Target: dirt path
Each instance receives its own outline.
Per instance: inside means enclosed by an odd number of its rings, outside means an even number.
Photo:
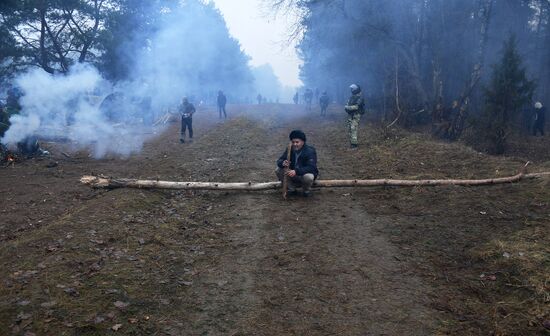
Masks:
[[[298,106],[266,105],[232,107],[228,121],[219,122],[213,109],[199,109],[195,122],[196,142],[182,145],[178,141],[178,125],[173,125],[146,144],[141,153],[125,159],[112,157],[94,161],[84,152],[64,157],[58,144],[50,144],[53,158],[23,162],[0,172],[1,213],[0,234],[0,335],[34,333],[38,335],[101,335],[112,333],[136,335],[377,335],[484,334],[506,330],[497,323],[510,325],[517,330],[541,330],[539,320],[509,319],[508,308],[496,310],[501,301],[515,299],[533,307],[531,316],[546,316],[537,297],[523,289],[527,272],[504,273],[505,265],[484,261],[485,255],[503,256],[493,245],[502,246],[510,236],[528,237],[517,252],[530,257],[519,264],[508,264],[513,272],[522,264],[542,270],[546,259],[536,259],[545,245],[544,224],[548,217],[548,188],[535,182],[484,189],[453,188],[417,189],[317,189],[311,199],[296,197],[284,202],[278,191],[249,193],[235,192],[128,190],[97,191],[77,183],[81,175],[97,173],[121,177],[152,178],[185,181],[274,181],[275,160],[283,152],[290,129],[301,128],[308,134],[308,142],[317,148],[322,179],[334,178],[492,176],[496,170],[508,175],[518,164],[512,160],[481,158],[478,153],[457,146],[430,142],[412,135],[379,140],[368,134],[373,129],[362,128],[360,151],[347,150],[344,120],[335,110],[324,121]],[[517,283],[517,296],[510,296],[507,285]],[[490,284],[480,274],[492,274]],[[516,315],[525,314],[520,302]],[[538,285],[539,278],[528,278]]]
[[[407,334],[413,329],[417,335],[429,334],[434,326],[433,311],[426,307],[426,293],[431,289],[409,271],[411,266],[399,261],[400,253],[383,237],[376,233],[375,228],[386,224],[368,213],[366,197],[352,198],[349,189],[335,192],[318,191],[312,199],[292,198],[289,202],[282,201],[277,193],[252,194],[246,193],[228,196],[213,196],[212,202],[219,210],[207,215],[208,220],[224,217],[227,237],[222,238],[224,247],[211,252],[219,257],[215,267],[210,267],[208,274],[197,279],[202,285],[195,293],[208,309],[201,317],[201,329],[209,334],[286,335],[384,335]],[[268,131],[271,122],[253,124],[247,131],[264,135],[251,141],[269,146],[249,147],[242,155],[255,159],[253,164],[242,163],[243,169],[236,173],[223,176],[228,181],[268,181],[273,179],[274,161],[283,150],[288,131],[295,127],[305,128],[315,120],[303,119],[278,124],[275,131]],[[319,143],[322,168],[326,173],[336,168],[332,163],[340,152],[320,137],[313,143]],[[218,130],[230,135],[231,123]],[[231,218],[222,213],[230,208]],[[204,334],[200,329],[196,334]]]

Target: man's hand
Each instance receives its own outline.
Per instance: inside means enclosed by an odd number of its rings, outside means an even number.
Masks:
[[[290,165],[290,162],[288,160],[284,160],[282,164],[284,168],[285,166],[287,169]]]
[[[294,170],[288,170],[285,174],[290,177],[292,177],[296,176],[296,171]]]

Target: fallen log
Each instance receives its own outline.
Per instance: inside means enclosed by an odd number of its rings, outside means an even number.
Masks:
[[[251,182],[237,183],[201,182],[180,182],[153,180],[123,179],[110,178],[98,176],[83,176],[80,181],[84,184],[88,185],[94,188],[104,188],[108,189],[123,188],[167,189],[208,190],[228,190],[257,191],[277,189],[282,187],[282,182],[273,182],[255,183]],[[413,180],[391,179],[351,180],[318,180],[314,182],[313,187],[363,187],[386,186],[404,187],[405,186],[440,186],[445,185],[474,186],[491,185],[518,182],[522,180],[540,178],[546,176],[550,177],[550,172],[531,173],[527,174],[521,172],[516,175],[505,177],[486,179],[439,179]]]

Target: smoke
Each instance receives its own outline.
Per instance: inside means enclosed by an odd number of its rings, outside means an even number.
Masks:
[[[241,49],[239,42],[231,37],[221,13],[211,4],[205,4],[199,1],[187,1],[178,7],[163,14],[155,35],[148,39],[149,45],[136,54],[134,62],[136,66],[133,72],[134,81],[146,81],[154,92],[153,99],[153,106],[159,106],[176,103],[184,96],[210,103],[215,102],[218,90],[222,90],[230,98],[230,102],[237,97],[245,97],[252,92],[253,77],[248,64],[249,58]]]
[[[11,147],[31,136],[36,136],[42,139],[62,139],[70,141],[76,149],[89,148],[95,157],[101,157],[109,153],[128,155],[141,149],[144,139],[142,135],[138,136],[139,128],[132,125],[118,125],[107,119],[100,109],[100,102],[111,85],[103,79],[96,69],[90,66],[81,64],[73,67],[69,73],[64,75],[52,75],[40,69],[35,69],[19,76],[14,82],[24,94],[20,100],[22,109],[20,114],[12,116],[10,120],[11,126],[0,141]],[[123,114],[130,109],[123,109],[119,112]]]
[[[124,40],[118,43],[116,67],[122,64],[127,68],[127,75],[115,83],[105,80],[97,68],[91,65],[77,64],[66,74],[50,74],[40,69],[33,69],[16,78],[15,84],[23,93],[20,102],[23,110],[10,118],[11,126],[0,142],[12,146],[31,136],[36,136],[40,139],[68,139],[75,149],[89,149],[97,159],[111,153],[126,156],[141,150],[155,118],[160,116],[176,106],[183,96],[187,96],[193,103],[215,103],[218,90],[224,91],[230,103],[254,100],[259,91],[272,102],[281,97],[281,85],[270,66],[259,67],[253,72],[249,66],[249,58],[241,48],[239,42],[230,35],[222,15],[212,3],[190,0],[169,8],[162,8],[155,13],[147,12],[152,26],[123,35]],[[113,73],[108,62],[98,67],[108,73]]]
[[[267,100],[272,102],[279,101],[281,96],[282,90],[282,86],[271,65],[269,64],[265,64],[253,68],[252,71],[255,81],[255,87],[257,92],[267,99]]]

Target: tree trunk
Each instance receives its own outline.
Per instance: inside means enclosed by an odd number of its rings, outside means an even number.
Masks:
[[[254,183],[250,182],[238,183],[198,182],[178,182],[151,180],[123,179],[119,179],[91,176],[82,176],[81,183],[97,188],[113,189],[118,188],[168,189],[203,190],[226,190],[257,191],[277,189],[281,187],[282,182],[274,182]],[[521,172],[513,176],[497,178],[483,179],[458,179],[410,180],[388,179],[356,180],[319,180],[314,182],[314,187],[363,187],[386,186],[404,187],[409,186],[438,186],[445,185],[476,186],[500,184],[517,182],[522,180],[540,178],[546,176],[550,177],[550,172],[546,172],[526,174]]]

